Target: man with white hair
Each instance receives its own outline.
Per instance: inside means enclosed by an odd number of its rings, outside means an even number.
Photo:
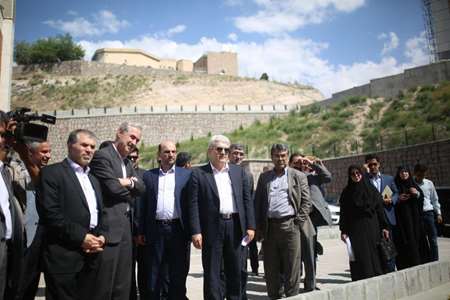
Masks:
[[[142,194],[145,189],[143,182],[138,177],[130,161],[127,157],[135,148],[141,137],[141,126],[124,122],[118,127],[115,140],[96,152],[91,163],[92,173],[101,183],[105,209],[105,221],[108,227],[110,237],[101,256],[101,263],[99,271],[98,289],[92,299],[110,300],[115,299],[129,299],[132,275],[132,252],[131,207],[135,198]]]
[[[253,239],[255,232],[255,224],[253,203],[250,194],[250,186],[246,175],[243,169],[236,165],[228,164],[228,154],[230,150],[230,142],[228,138],[222,135],[215,135],[210,140],[208,148],[209,163],[193,170],[190,187],[191,198],[189,204],[190,226],[193,244],[198,249],[202,249],[202,261],[204,272],[204,299],[212,300],[233,299],[241,299],[241,294],[242,244],[246,244]],[[221,280],[220,275],[222,260],[224,264],[224,269],[226,280],[226,287],[225,292],[221,287]]]

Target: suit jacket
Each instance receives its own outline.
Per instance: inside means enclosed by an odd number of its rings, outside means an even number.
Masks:
[[[16,288],[19,280],[24,248],[24,235],[23,216],[21,208],[18,201],[14,196],[11,177],[6,165],[3,166],[1,173],[2,176],[7,188],[9,196],[10,211],[12,224],[11,248],[11,255],[8,262],[8,269],[9,269],[7,286],[13,290]],[[6,232],[6,224],[2,209],[0,208],[0,238],[4,240]]]
[[[383,203],[384,211],[387,219],[390,225],[396,225],[395,206],[397,204],[398,200],[398,192],[393,177],[389,175],[381,174],[381,191],[378,192],[382,193],[387,185],[388,186],[390,187],[393,193],[392,198],[392,204],[387,205]],[[370,182],[369,176],[367,173],[366,175]]]
[[[156,213],[158,197],[159,177],[160,168],[155,168],[145,172],[144,175],[145,192],[141,197],[139,203],[140,217],[139,222],[139,234],[145,235],[147,242],[153,242],[157,233],[155,224],[156,222]],[[187,216],[186,211],[187,207],[188,183],[191,177],[192,171],[184,168],[175,167],[175,188],[174,192],[175,196],[175,208],[179,217],[184,230],[186,231],[186,238],[190,240],[189,232],[186,227]]]
[[[300,224],[300,227],[307,236],[314,235],[315,231],[310,230],[311,224],[304,224],[310,218],[307,218],[311,209],[311,202],[307,178],[305,174],[295,169],[289,167],[287,168],[288,184],[288,188],[289,200],[296,213],[296,218]],[[258,180],[257,186],[255,194],[256,212],[257,233],[259,238],[267,238],[268,220],[269,198],[268,198],[271,182],[276,176],[274,169],[261,174]]]
[[[126,216],[127,212],[133,205],[134,199],[142,194],[145,188],[141,179],[138,179],[133,188],[128,188],[122,187],[118,179],[123,177],[121,163],[125,163],[126,173],[126,177],[138,177],[132,166],[131,162],[127,159],[122,160],[112,144],[112,143],[95,152],[93,159],[90,164],[92,170],[92,174],[99,180],[102,188],[105,216],[105,221],[108,225],[110,239],[107,243],[119,243],[122,237],[123,230],[129,226],[125,223],[130,221]]]
[[[189,209],[189,217],[190,231],[191,235],[202,233],[204,243],[211,245],[219,238],[220,212],[220,200],[216,183],[210,163],[197,168],[194,167],[189,187],[190,200],[188,205]],[[229,164],[229,174],[231,181],[233,196],[239,216],[241,235],[241,239],[246,234],[246,230],[255,228],[254,208],[252,199],[250,196],[250,189],[247,177],[244,170],[239,166]]]
[[[88,175],[96,196],[98,213],[98,222],[97,227],[92,230],[90,228],[90,213],[87,201],[82,188],[77,177],[68,160],[66,159],[61,162],[45,167],[41,171],[40,183],[37,189],[37,205],[40,221],[46,227],[46,235],[44,243],[44,252],[43,256],[44,262],[50,273],[56,273],[80,272],[88,257],[97,254],[85,254],[82,250],[81,245],[87,233],[91,232],[96,235],[103,235],[107,241],[108,239],[107,227],[104,222],[101,189],[100,185],[96,178],[90,174]]]
[[[308,184],[310,188],[310,196],[313,208],[310,217],[313,224],[317,226],[326,225],[331,225],[332,223],[331,214],[328,207],[328,203],[325,201],[324,196],[321,185],[327,183],[331,182],[332,176],[325,166],[318,164],[313,164],[313,168],[315,169],[315,173],[305,173],[308,180]]]

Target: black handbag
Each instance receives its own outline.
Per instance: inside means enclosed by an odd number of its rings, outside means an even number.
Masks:
[[[382,260],[385,263],[395,258],[398,254],[395,246],[391,238],[387,239],[386,239],[382,237],[378,245],[379,252]]]

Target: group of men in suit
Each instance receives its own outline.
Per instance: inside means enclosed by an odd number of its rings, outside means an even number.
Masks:
[[[143,299],[160,299],[164,288],[168,299],[186,299],[186,280],[189,269],[191,244],[201,250],[204,273],[204,299],[245,299],[246,256],[245,247],[253,241],[256,232],[263,245],[266,278],[269,297],[279,299],[282,281],[286,297],[298,293],[299,280],[300,232],[307,222],[311,204],[307,179],[304,174],[288,166],[288,150],[285,145],[274,144],[271,153],[275,168],[262,174],[253,196],[253,177],[239,166],[243,157],[243,145],[231,145],[230,140],[222,135],[213,136],[209,142],[207,151],[208,163],[192,170],[174,166],[177,152],[175,142],[163,141],[158,148],[159,166],[138,176],[130,157],[141,137],[142,128],[138,124],[122,123],[116,132],[115,139],[96,151],[97,139],[93,132],[81,128],[71,132],[67,141],[67,156],[63,161],[47,166],[41,165],[34,177],[36,190],[36,207],[39,214],[39,226],[45,227],[41,249],[47,299],[129,299],[132,294],[133,234],[145,260],[144,266],[145,282],[140,292]],[[21,210],[14,200],[11,181],[0,162],[1,179],[0,184],[1,193],[0,260],[0,295],[9,295],[5,290],[14,291],[13,279],[21,276],[19,272],[8,272],[12,265],[17,270],[21,270],[23,235]],[[6,123],[0,118],[0,149],[4,144]]]

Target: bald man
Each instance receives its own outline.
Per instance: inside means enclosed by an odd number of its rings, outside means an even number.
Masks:
[[[191,170],[175,166],[177,152],[175,143],[171,141],[164,141],[159,145],[157,155],[160,162],[160,167],[144,172],[144,183],[146,187],[146,191],[141,198],[139,203],[141,211],[139,223],[139,243],[146,245],[146,259],[149,259],[148,264],[147,291],[151,299],[160,299],[162,276],[168,269],[168,299],[175,300],[181,300],[186,299],[186,280],[189,269],[190,237],[185,221],[187,194],[187,185],[191,176]]]

